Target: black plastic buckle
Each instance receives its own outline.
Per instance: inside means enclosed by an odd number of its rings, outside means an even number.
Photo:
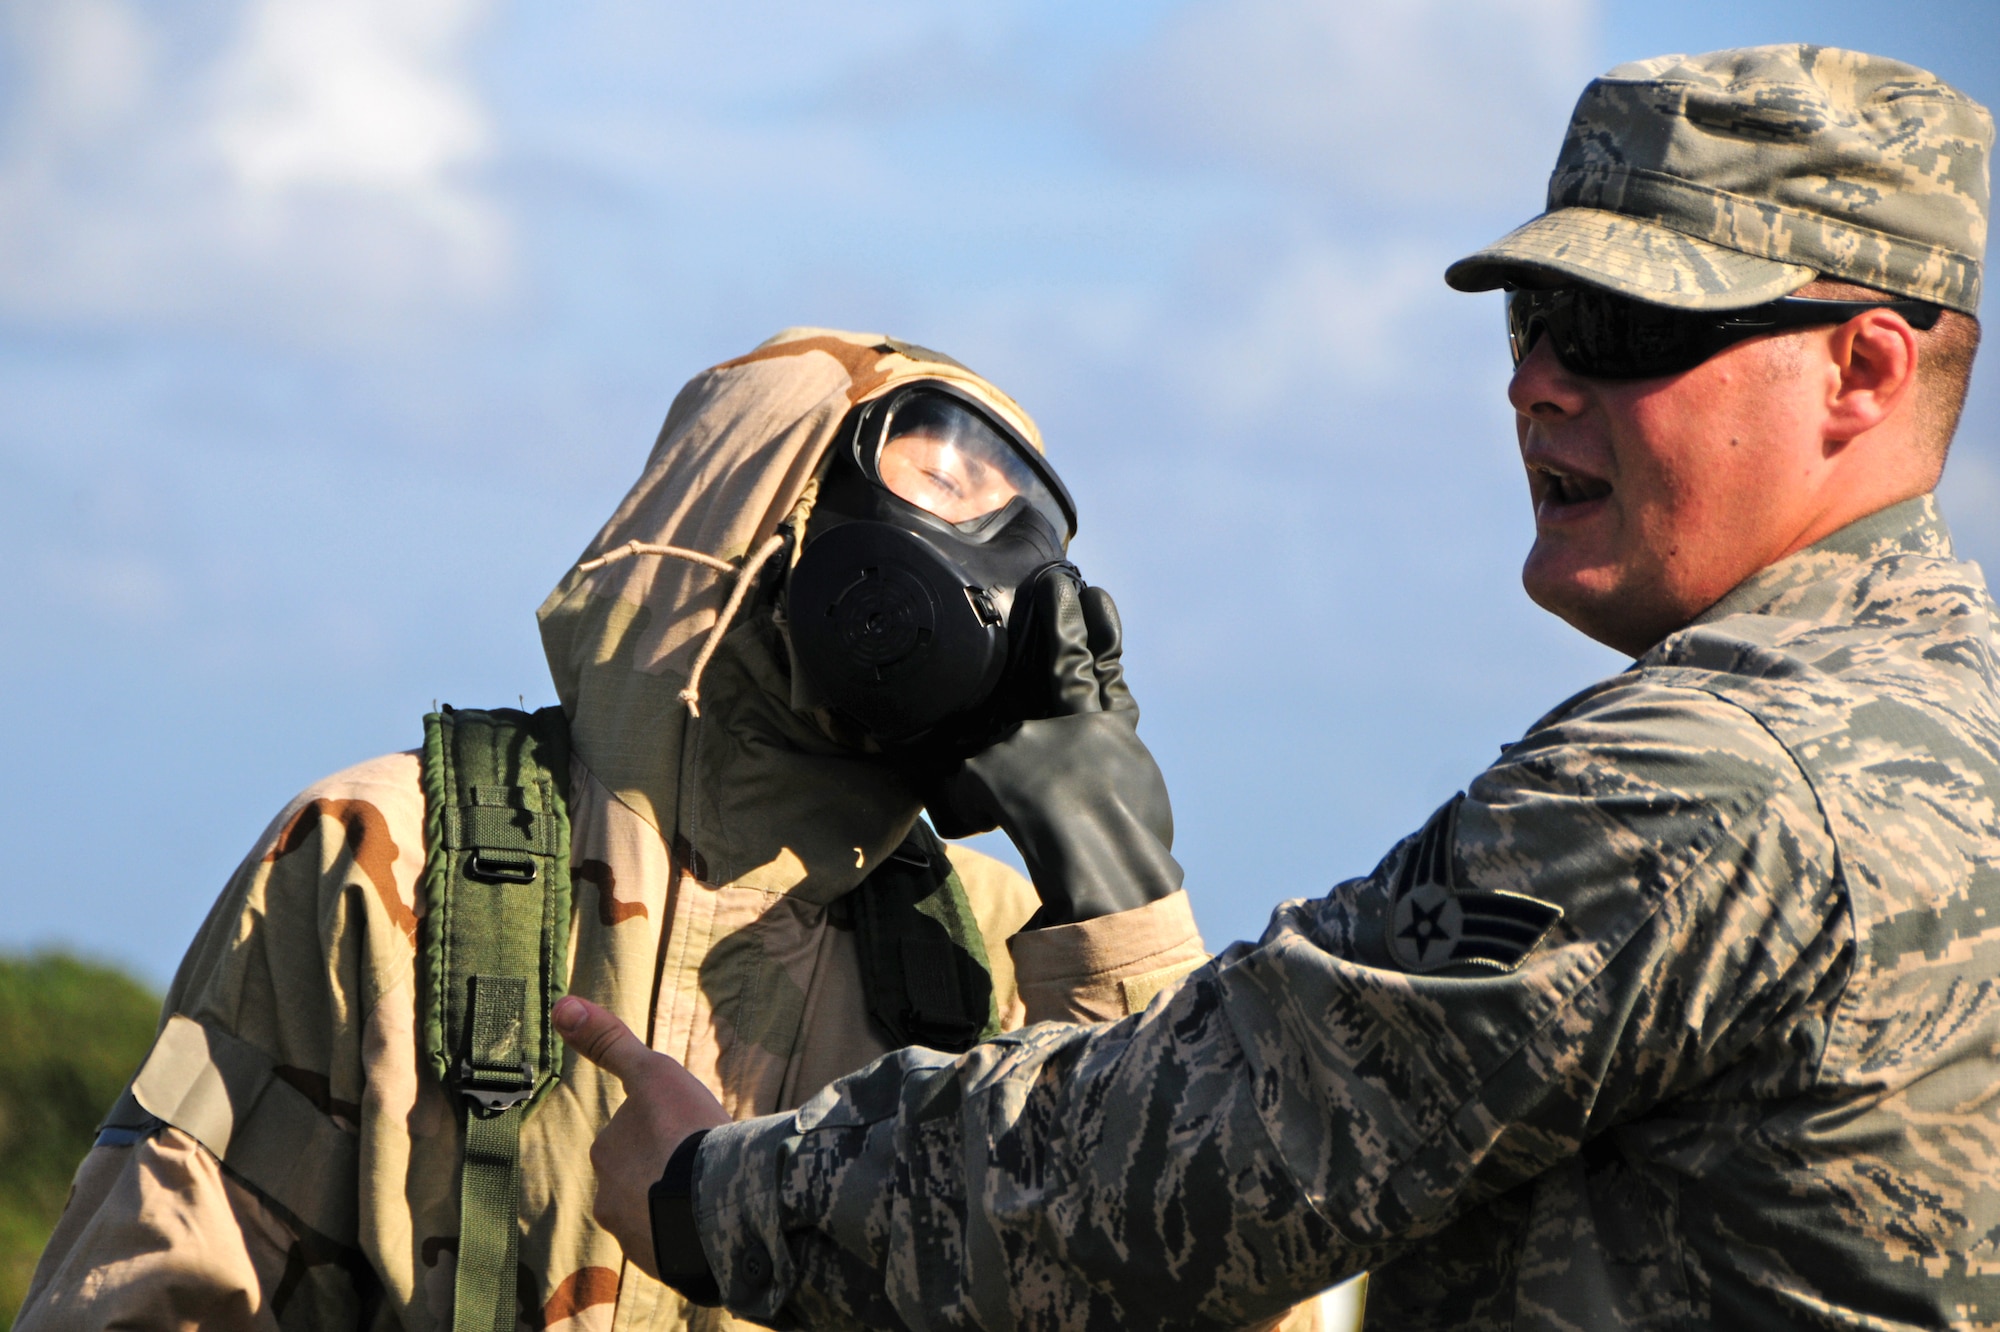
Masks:
[[[535,861],[529,857],[520,859],[498,856],[482,851],[472,851],[466,862],[465,871],[468,877],[488,882],[531,883],[537,878],[538,870]]]
[[[487,1071],[475,1069],[468,1060],[461,1060],[458,1072],[459,1092],[466,1099],[470,1112],[483,1119],[496,1117],[531,1097],[536,1087],[530,1069],[525,1060],[518,1069],[519,1084],[500,1088],[482,1088],[473,1085],[473,1079],[482,1077],[505,1076],[500,1070]]]
[[[933,864],[932,858],[921,849],[913,847],[907,840],[889,853],[886,860],[928,870]]]

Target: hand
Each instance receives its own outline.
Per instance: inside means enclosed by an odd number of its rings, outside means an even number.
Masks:
[[[555,1005],[552,1015],[559,1034],[577,1053],[620,1079],[628,1096],[593,1143],[589,1156],[598,1184],[593,1217],[619,1241],[627,1257],[651,1276],[658,1277],[647,1191],[662,1175],[674,1149],[691,1133],[731,1122],[730,1117],[710,1090],[674,1059],[649,1049],[616,1015],[578,996],[566,996]]]
[[[1099,587],[1082,588],[1069,576],[1053,570],[1035,583],[1024,635],[1046,664],[1046,714],[1023,722],[1006,738],[965,760],[931,783],[926,803],[934,826],[945,837],[960,837],[1002,826],[1020,851],[1044,906],[1031,925],[1049,927],[1132,910],[1180,890],[1183,873],[1170,854],[1173,830],[1170,799],[1158,766],[1135,732],[1139,714],[1122,671],[1122,628],[1113,599]]]

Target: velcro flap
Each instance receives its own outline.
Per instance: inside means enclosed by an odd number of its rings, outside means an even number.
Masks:
[[[538,854],[553,854],[553,840],[550,820],[529,810],[513,807],[469,806],[461,810],[461,844],[466,847],[523,851]]]
[[[483,1085],[496,1081],[518,1081],[525,1085],[532,1079],[526,1025],[527,981],[522,977],[475,975],[471,978],[471,1027],[468,1063],[476,1081]]]
[[[1154,970],[1122,978],[1119,983],[1127,1014],[1141,1013],[1156,996],[1202,965],[1205,959],[1198,957],[1176,962]]]
[[[504,809],[524,809],[539,813],[544,808],[536,798],[537,793],[532,786],[492,785],[469,784],[466,788],[466,804],[473,807]]]
[[[356,1136],[338,1125],[301,1092],[274,1074],[274,1062],[261,1050],[227,1032],[178,1014],[171,1016],[131,1087],[132,1096],[146,1112],[195,1138],[233,1172],[320,1235],[351,1248],[357,1242],[358,1146]]]

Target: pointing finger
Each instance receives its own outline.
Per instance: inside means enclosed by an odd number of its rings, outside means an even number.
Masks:
[[[594,1003],[571,994],[558,1001],[552,1014],[558,1033],[578,1054],[616,1076],[630,1088],[634,1080],[644,1074],[654,1062],[666,1058],[644,1045],[620,1018]]]

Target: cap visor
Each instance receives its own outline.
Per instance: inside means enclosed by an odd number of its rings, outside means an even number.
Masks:
[[[1817,276],[1814,269],[1760,258],[1697,239],[1663,225],[1608,210],[1568,208],[1544,214],[1446,269],[1445,281],[1456,290],[1475,292],[1511,285],[1585,284],[1600,287],[1643,301],[1677,308],[1725,310],[1757,305],[1789,294]]]

